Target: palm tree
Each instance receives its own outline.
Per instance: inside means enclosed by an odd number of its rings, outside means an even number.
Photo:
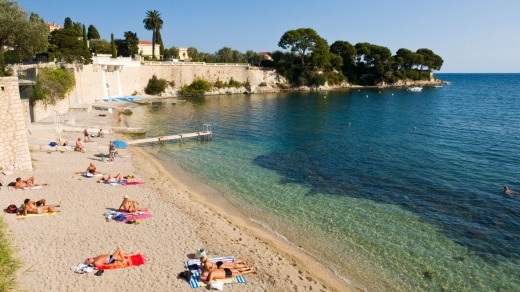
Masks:
[[[146,17],[143,21],[145,29],[150,30],[152,30],[153,35],[152,36],[152,59],[155,59],[155,51],[156,37],[157,31],[161,29],[163,24],[163,20],[161,19],[160,14],[157,10],[152,10],[154,11],[147,11],[146,13]]]

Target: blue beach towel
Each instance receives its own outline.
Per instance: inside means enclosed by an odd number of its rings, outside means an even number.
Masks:
[[[200,282],[201,273],[199,270],[201,267],[199,259],[191,259],[186,261],[184,266],[186,270],[192,271],[192,278],[188,282],[192,288],[206,287],[207,285],[201,281]],[[245,283],[245,278],[242,276],[237,277],[219,280],[218,281],[225,283],[223,284],[228,284]],[[209,259],[213,262],[221,261],[226,262],[231,262],[236,258],[233,256],[226,256],[228,257],[211,258]]]

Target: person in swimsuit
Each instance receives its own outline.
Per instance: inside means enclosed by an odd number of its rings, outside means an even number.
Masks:
[[[98,255],[98,256],[92,258],[88,258],[85,260],[85,264],[89,265],[93,265],[97,268],[103,266],[107,264],[112,264],[118,261],[124,262],[125,261],[124,257],[124,253],[120,247],[118,247],[115,252],[111,255],[107,254]]]
[[[145,208],[139,208],[139,204],[138,202],[134,200],[130,200],[128,196],[126,195],[125,194],[124,199],[119,207],[119,208],[131,213],[141,211],[146,211],[149,209]]]
[[[208,285],[215,280],[222,279],[232,278],[240,276],[251,273],[256,273],[256,269],[255,268],[251,268],[247,267],[249,268],[235,269],[224,268],[222,269],[217,269],[209,271],[204,271],[202,272],[200,280],[204,282]]]
[[[28,188],[35,186],[46,186],[47,184],[45,183],[41,184],[37,184],[34,182],[35,180],[34,176],[33,176],[24,181],[20,177],[16,178],[16,182],[14,188],[17,189],[23,189],[27,187]]]
[[[115,176],[116,177],[111,177],[110,175],[106,178],[102,178],[97,182],[106,182],[121,183],[123,178],[121,174],[120,173]]]
[[[83,146],[81,142],[81,138],[78,138],[76,142],[76,146],[74,150],[75,151],[81,152],[85,152]]]
[[[87,173],[91,173],[93,175],[102,174],[101,172],[97,172],[95,165],[93,163],[89,163],[91,164],[87,167],[86,171]]]
[[[214,263],[204,256],[200,258],[202,270],[208,271],[216,269],[221,269],[228,268],[233,269],[248,268],[244,259],[239,259],[235,260],[232,262],[228,262],[218,261]]]
[[[84,142],[91,142],[90,136],[87,130],[88,129],[84,129]]]
[[[110,141],[109,144],[109,162],[113,162],[114,160],[116,150],[116,146],[114,145],[112,141]]]
[[[45,199],[40,200],[37,202],[32,201],[28,198],[24,200],[24,204],[22,205],[22,209],[25,216],[30,213],[37,214],[47,213],[52,212],[58,212],[60,211],[56,209],[61,206],[59,205],[45,205],[46,201]]]
[[[504,186],[504,193],[509,194],[507,195],[512,195],[514,194],[519,195],[520,193],[516,191],[514,191],[510,189],[506,186]]]

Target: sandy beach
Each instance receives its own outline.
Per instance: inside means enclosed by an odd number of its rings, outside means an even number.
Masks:
[[[13,214],[4,214],[8,232],[18,250],[16,254],[24,263],[18,273],[18,288],[25,291],[96,291],[116,288],[123,291],[142,289],[154,291],[188,291],[193,289],[184,281],[176,277],[183,269],[183,262],[195,256],[196,249],[205,248],[209,257],[234,256],[247,259],[258,273],[245,275],[246,283],[242,284],[224,285],[224,291],[346,291],[355,289],[339,278],[333,272],[310,257],[302,250],[273,235],[226,202],[224,198],[209,188],[170,169],[166,170],[150,155],[133,146],[121,151],[125,158],[118,158],[112,163],[105,162],[94,154],[107,153],[109,140],[116,138],[112,133],[103,138],[93,138],[91,143],[85,143],[86,153],[70,151],[58,151],[43,145],[44,140],[52,141],[55,136],[52,123],[39,123],[30,126],[29,141],[33,163],[33,171],[19,171],[6,175],[0,174],[1,179],[6,184],[18,177],[26,178],[34,175],[37,183],[49,183],[40,190],[8,190],[5,186],[0,189],[0,205],[6,206],[12,203],[20,205],[26,197],[35,201],[45,197],[48,204],[62,204],[61,211],[53,216],[32,217],[20,220]],[[76,274],[70,270],[88,257],[113,252],[118,246],[127,252],[136,251],[146,256],[148,262],[143,266],[108,271],[98,278],[94,273]],[[140,202],[141,206],[150,208],[151,218],[141,220],[139,225],[110,222],[106,222],[103,213],[119,207],[124,195]],[[144,184],[131,186],[111,186],[96,182],[97,178],[87,178],[75,173],[85,170],[92,161],[100,172],[111,174],[133,175],[135,181],[144,181]],[[117,122],[117,114],[108,115],[105,119],[98,118],[99,111],[94,110],[88,113],[69,113],[76,116],[76,126],[86,125],[88,121],[95,121],[89,128],[98,128]],[[64,132],[61,136],[71,142],[82,136],[82,132]]]

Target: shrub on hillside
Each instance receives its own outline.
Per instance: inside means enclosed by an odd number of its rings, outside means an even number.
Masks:
[[[185,95],[191,96],[204,95],[206,91],[207,92],[211,90],[211,85],[208,81],[201,79],[196,79],[192,84],[188,85],[184,85],[181,90],[182,94]]]
[[[244,85],[240,82],[234,80],[232,76],[231,78],[228,84],[229,84],[229,87],[233,87],[238,88],[243,86]]]
[[[75,78],[73,72],[66,68],[62,67],[57,69],[51,68],[39,68],[35,86],[33,92],[33,96],[34,100],[39,100],[46,104],[55,104],[59,100],[63,99],[75,86]]]
[[[223,82],[218,79],[217,80],[216,82],[215,82],[213,86],[219,89],[221,89],[227,87],[227,84]]]
[[[154,74],[151,79],[149,81],[145,89],[145,94],[156,95],[162,93],[166,89],[167,81],[164,79],[158,79]]]

